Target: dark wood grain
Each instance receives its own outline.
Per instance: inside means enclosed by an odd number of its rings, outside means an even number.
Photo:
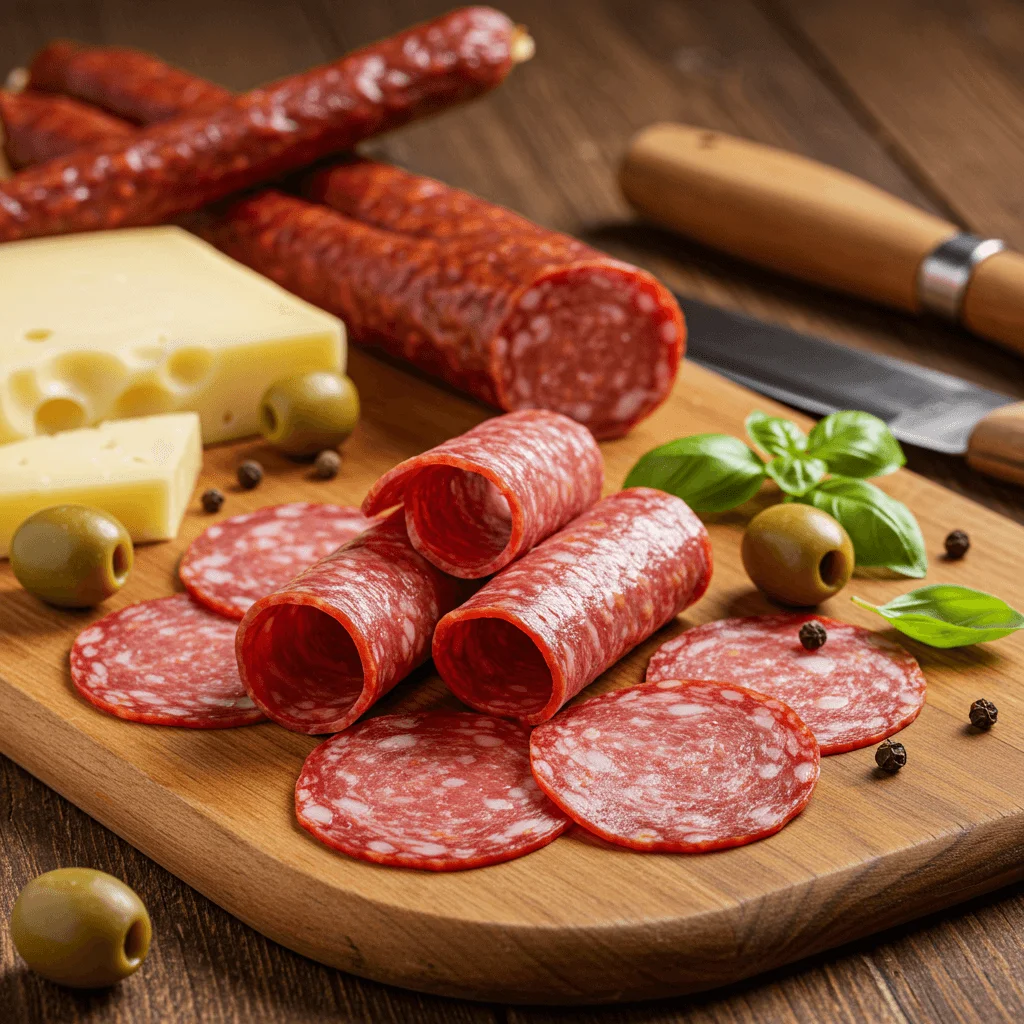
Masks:
[[[511,0],[506,9],[532,27],[539,57],[491,98],[375,143],[374,151],[487,196],[652,268],[681,290],[862,346],[926,363],[1024,397],[1022,362],[964,334],[812,291],[630,223],[611,173],[631,131],[662,117],[698,123],[787,147],[833,163],[966,225],[1024,243],[1020,185],[1024,170],[1020,112],[1024,107],[1024,9],[1011,0],[945,1],[725,0],[681,4],[673,0]],[[503,1021],[531,1024],[570,1020],[606,1024],[647,1021],[991,1021],[1024,1019],[1023,893],[1017,889],[790,970],[700,999],[586,1011],[506,1010],[420,996],[351,978],[289,953],[239,923],[10,763],[0,763],[0,914],[6,916],[20,886],[38,872],[69,863],[99,866],[124,878],[140,892],[153,914],[158,940],[142,973],[110,994],[76,996],[39,980],[20,967],[5,928],[0,930],[0,1021]],[[54,35],[146,47],[234,88],[244,88],[334,55],[451,4],[406,0],[356,5],[313,0],[61,0],[11,0],[0,6],[0,70],[23,61]],[[911,467],[1024,522],[1022,492],[975,477],[957,460],[912,450]]]

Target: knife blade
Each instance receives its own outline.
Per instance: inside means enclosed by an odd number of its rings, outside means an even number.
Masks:
[[[1012,397],[981,387],[948,374],[883,355],[855,349],[678,295],[688,327],[687,357],[751,389],[805,411],[822,415],[845,409],[868,411],[884,420],[899,440],[946,454],[966,454],[976,425],[996,410],[1016,403]]]

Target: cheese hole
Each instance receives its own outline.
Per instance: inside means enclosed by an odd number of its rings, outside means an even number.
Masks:
[[[225,411],[222,417],[222,421],[225,425],[229,425],[233,422],[234,418],[234,414],[229,410]]]
[[[31,329],[25,332],[24,338],[28,341],[37,342],[45,341],[53,335],[53,331],[49,329],[41,328],[37,329]]]
[[[201,348],[192,347],[177,349],[168,359],[166,365],[167,373],[171,380],[180,385],[187,386],[194,386],[203,380],[209,373],[213,364],[213,357],[209,352]]]
[[[78,401],[65,397],[48,399],[35,410],[35,424],[37,433],[52,434],[62,431],[79,428],[86,424],[86,416],[85,409]]]
[[[93,393],[116,392],[124,385],[127,375],[126,367],[116,356],[102,353],[76,352],[67,352],[54,359],[49,370],[53,378],[65,384],[68,390],[79,392]]]
[[[102,448],[108,450],[115,449],[118,445],[117,440],[111,439],[102,445]]]
[[[157,384],[147,383],[129,389],[120,396],[115,405],[112,418],[126,418],[163,413],[173,410],[175,398],[169,390]]]
[[[29,461],[28,457],[23,457],[19,460],[18,465],[24,467],[28,465]]]

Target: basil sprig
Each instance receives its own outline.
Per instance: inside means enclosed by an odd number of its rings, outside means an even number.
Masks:
[[[928,560],[920,528],[908,508],[863,478],[892,473],[906,463],[901,447],[882,420],[866,412],[842,411],[823,418],[807,435],[791,420],[754,411],[744,423],[750,439],[769,457],[766,461],[735,437],[722,434],[701,434],[674,440],[644,455],[630,471],[624,486],[653,486],[683,498],[697,512],[709,513],[725,511],[751,499],[767,476],[774,480],[790,502],[794,500],[821,508],[839,521],[851,537],[858,565],[882,566],[915,578],[925,575]]]
[[[952,584],[937,584],[918,589],[898,597],[879,607],[855,596],[850,599],[858,606],[878,613],[899,631],[925,644],[939,648],[953,648],[1002,638],[1024,627],[1024,616],[995,596],[974,589]]]

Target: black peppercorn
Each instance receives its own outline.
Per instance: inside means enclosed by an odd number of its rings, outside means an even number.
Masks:
[[[330,449],[327,449],[320,452],[315,459],[314,468],[314,472],[317,477],[321,479],[331,479],[335,477],[339,470],[341,461],[338,452]]]
[[[891,773],[897,772],[906,764],[907,758],[905,747],[900,743],[886,738],[877,749],[875,755],[876,764],[884,771]]]
[[[988,730],[996,723],[998,715],[998,709],[991,701],[984,699],[978,699],[971,704],[969,711],[969,717],[972,725],[981,730]]]
[[[260,484],[263,478],[263,469],[259,462],[252,460],[245,460],[239,466],[237,472],[238,481],[241,487],[247,490],[253,489]]]
[[[966,532],[962,530],[958,529],[949,533],[944,542],[947,560],[958,560],[964,557],[970,546],[970,541]]]
[[[810,651],[816,650],[823,646],[827,640],[827,633],[823,625],[818,620],[813,620],[803,624],[799,631],[799,638],[801,643],[805,650]]]
[[[211,488],[206,490],[202,493],[201,500],[202,506],[205,512],[212,514],[218,512],[224,504],[225,498],[224,494],[217,488]]]

